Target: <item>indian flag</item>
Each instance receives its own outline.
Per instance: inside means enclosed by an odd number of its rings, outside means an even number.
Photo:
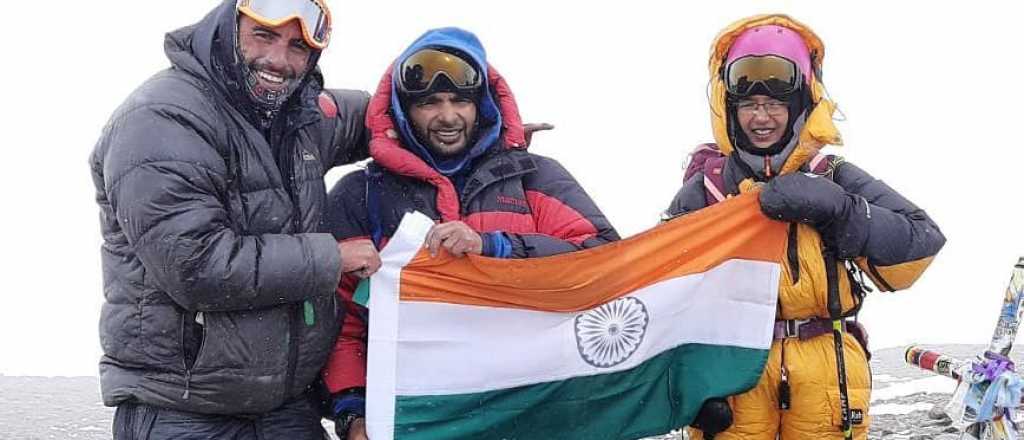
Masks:
[[[768,219],[759,212],[756,195],[742,196],[661,225],[629,239],[584,251],[544,258],[508,260],[474,257],[456,259],[444,254],[432,259],[422,243],[433,222],[421,214],[408,214],[381,255],[384,267],[371,278],[367,419],[370,439],[633,439],[667,432],[691,422],[706,398],[738,394],[756,385],[770,348],[786,226]]]

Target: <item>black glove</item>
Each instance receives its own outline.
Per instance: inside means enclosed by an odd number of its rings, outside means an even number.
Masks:
[[[353,422],[357,419],[364,417],[354,413],[344,413],[334,419],[335,427],[335,432],[340,440],[344,440],[348,438],[348,433]]]
[[[830,224],[836,217],[845,214],[847,204],[851,203],[851,198],[844,189],[827,178],[799,173],[792,173],[777,177],[768,182],[760,196],[760,205],[763,212],[770,218],[788,222],[797,222],[814,225]]]
[[[730,407],[727,401],[723,398],[712,398],[705,400],[695,419],[690,426],[703,432],[704,438],[709,439],[729,428],[733,422],[733,415]]]
[[[823,240],[835,249],[838,257],[844,259],[860,256],[868,234],[870,216],[867,202],[862,197],[848,193],[840,186],[827,178],[803,173],[792,173],[776,177],[767,183],[760,195],[760,206],[763,213],[770,218],[788,222],[797,222],[812,225],[821,235]]]
[[[365,416],[365,389],[361,387],[357,388],[351,388],[342,392],[332,396],[331,411],[335,425],[336,433],[341,440],[346,439],[352,422]]]

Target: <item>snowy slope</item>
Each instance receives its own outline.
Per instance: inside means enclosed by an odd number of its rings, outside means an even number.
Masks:
[[[110,438],[110,422],[113,415],[113,409],[104,407],[100,401],[98,379],[94,377],[51,378],[45,377],[0,376],[0,440],[71,439],[97,440]],[[955,385],[952,380],[936,376],[902,363],[903,347],[877,350],[871,363],[874,380],[874,387],[871,412],[874,421],[869,439],[887,440],[908,439],[912,436],[916,439],[955,439],[947,419],[929,417],[929,410],[946,402]],[[966,358],[979,353],[985,347],[962,345],[928,346],[951,356]]]

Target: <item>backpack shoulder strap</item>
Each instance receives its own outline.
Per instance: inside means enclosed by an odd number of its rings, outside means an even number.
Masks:
[[[819,152],[806,163],[801,169],[801,171],[810,173],[834,180],[836,168],[846,160],[841,156],[823,153]]]
[[[376,248],[380,251],[383,235],[382,221],[380,217],[380,197],[382,189],[383,179],[383,170],[373,162],[369,162],[365,170],[366,180],[366,199],[367,217],[370,228],[371,238]]]
[[[727,159],[724,155],[720,157],[712,158],[705,161],[702,172],[707,205],[711,205],[723,201],[727,198],[723,173],[723,169]]]
[[[702,174],[702,179],[705,191],[705,197],[707,206],[723,201],[727,198],[726,195],[723,171],[727,158],[714,143],[705,143],[697,146],[689,155],[684,174],[684,183],[699,173]]]

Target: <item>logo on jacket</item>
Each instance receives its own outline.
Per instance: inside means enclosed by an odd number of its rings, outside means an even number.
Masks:
[[[316,157],[311,153],[307,151],[303,150],[302,155],[303,160],[306,161],[315,161]]]
[[[578,349],[583,360],[589,364],[599,368],[609,368],[620,364],[628,359],[636,351],[643,341],[649,321],[649,315],[643,302],[633,297],[623,297],[576,316],[575,322],[575,332]]]
[[[527,201],[525,200],[503,195],[498,195],[497,198],[498,203],[501,204],[510,205],[518,207],[527,208],[529,207]]]

